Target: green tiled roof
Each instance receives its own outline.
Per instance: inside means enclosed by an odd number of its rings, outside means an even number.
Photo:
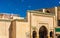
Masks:
[[[55,32],[60,32],[60,28],[55,28]]]

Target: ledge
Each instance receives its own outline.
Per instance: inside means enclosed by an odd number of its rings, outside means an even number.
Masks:
[[[39,11],[29,10],[26,12],[34,13],[46,15],[49,15],[54,16],[56,14],[52,13],[48,13],[46,12],[44,13]]]
[[[10,19],[0,19],[0,21],[13,21]]]
[[[23,22],[27,22],[27,19],[15,19],[11,21],[18,21]]]

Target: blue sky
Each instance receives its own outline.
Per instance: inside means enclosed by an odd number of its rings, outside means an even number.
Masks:
[[[32,10],[44,8],[48,8],[56,6],[59,6],[60,5],[59,2],[60,0],[0,0],[0,13],[6,13],[17,14],[21,16],[21,17],[25,17],[26,15],[26,11],[28,10]]]

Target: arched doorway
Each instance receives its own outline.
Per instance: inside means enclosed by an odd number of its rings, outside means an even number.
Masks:
[[[48,32],[46,27],[44,26],[42,26],[39,30],[39,38],[47,38]]]
[[[50,32],[50,37],[53,38],[53,31]]]
[[[33,35],[32,33],[33,38],[36,38],[37,36],[37,32],[35,31],[33,31]]]

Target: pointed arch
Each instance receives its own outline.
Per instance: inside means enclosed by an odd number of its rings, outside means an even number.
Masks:
[[[39,30],[39,38],[47,38],[48,32],[47,28],[45,26],[41,26]]]

